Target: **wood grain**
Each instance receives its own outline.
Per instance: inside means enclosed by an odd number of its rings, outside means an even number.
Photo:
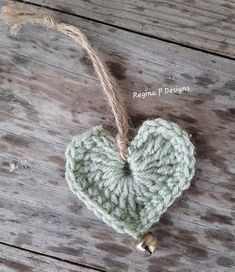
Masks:
[[[115,77],[119,80],[123,95],[135,129],[147,118],[154,118],[158,116],[177,122],[191,134],[197,149],[197,172],[191,187],[167,212],[153,229],[159,238],[159,252],[151,258],[145,258],[133,250],[134,242],[130,237],[118,234],[95,217],[69,190],[64,179],[64,149],[73,136],[101,123],[114,132],[112,115],[86,54],[62,35],[36,27],[27,26],[15,37],[8,35],[7,29],[0,20],[0,116],[1,120],[0,167],[1,176],[0,209],[1,218],[0,241],[26,249],[40,252],[47,255],[107,271],[147,271],[152,272],[185,271],[232,271],[234,264],[234,166],[234,116],[235,112],[234,73],[235,63],[230,60],[210,55],[152,39],[129,33],[86,20],[61,14],[61,17],[66,21],[80,26],[99,50]],[[158,97],[137,98],[133,99],[133,91],[154,90],[161,87],[190,86],[189,95],[162,95]],[[10,164],[17,166],[14,172],[10,172]]]
[[[72,264],[67,263],[62,260],[58,260],[45,256],[44,256],[16,248],[6,245],[0,244],[0,270],[3,272],[61,272],[93,272],[98,271],[91,269]]]
[[[119,27],[138,32],[138,33],[150,35],[154,37],[164,39],[168,41],[208,51],[235,58],[235,0],[177,0],[173,2],[170,0],[157,1],[149,0],[117,0],[113,1],[105,0],[67,0],[66,3],[62,0],[29,0],[29,2],[47,6],[65,12],[82,16]]]

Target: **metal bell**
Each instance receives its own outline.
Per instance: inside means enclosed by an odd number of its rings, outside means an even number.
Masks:
[[[141,238],[137,241],[136,245],[136,249],[144,252],[148,252],[150,255],[154,253],[157,247],[157,238],[150,232],[149,232],[140,237]]]

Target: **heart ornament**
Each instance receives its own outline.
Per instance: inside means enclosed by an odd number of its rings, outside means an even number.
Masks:
[[[98,126],[83,134],[75,137],[67,148],[66,153],[66,178],[70,188],[96,215],[101,218],[109,225],[119,232],[125,232],[136,238],[147,231],[152,224],[157,222],[160,217],[182,192],[190,186],[190,182],[194,174],[194,166],[195,162],[194,153],[194,147],[187,134],[177,124],[160,119],[145,121],[139,130],[138,133],[128,147],[127,158],[126,162],[120,158],[114,138],[106,131],[102,127]]]
[[[143,234],[138,247],[151,253],[156,249],[157,242],[153,234],[149,233],[145,234],[152,224],[158,222],[160,217],[182,192],[190,186],[190,182],[194,174],[195,159],[194,154],[194,147],[187,134],[176,124],[159,118],[145,121],[132,141],[130,143],[128,133],[130,126],[127,111],[123,102],[118,85],[109,72],[107,67],[81,30],[75,26],[55,20],[52,16],[44,15],[33,10],[26,10],[24,5],[13,4],[3,7],[2,11],[6,21],[14,34],[20,25],[21,26],[27,23],[39,24],[47,28],[61,32],[85,48],[92,61],[95,71],[100,81],[114,115],[117,128],[116,140],[105,130],[101,126],[95,127],[85,133],[75,137],[68,146],[66,152],[66,178],[70,188],[96,215],[119,232],[128,234],[136,238]]]

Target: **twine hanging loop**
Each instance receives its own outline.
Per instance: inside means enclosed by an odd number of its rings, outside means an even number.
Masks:
[[[127,112],[124,103],[120,94],[120,90],[118,85],[114,78],[111,75],[106,65],[99,56],[97,52],[92,46],[86,36],[79,28],[72,25],[57,21],[53,16],[47,15],[43,15],[39,13],[34,10],[26,9],[23,5],[15,4],[10,4],[2,8],[2,12],[4,15],[6,23],[10,26],[12,34],[16,34],[18,28],[23,25],[28,24],[38,24],[48,28],[54,30],[61,32],[83,47],[87,52],[91,59],[95,71],[100,81],[103,88],[104,93],[107,95],[109,103],[113,112],[118,132],[116,136],[116,140],[119,151],[120,157],[124,160],[126,160],[128,142],[129,120]]]

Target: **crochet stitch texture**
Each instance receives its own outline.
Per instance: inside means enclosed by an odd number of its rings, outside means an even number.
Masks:
[[[194,174],[195,159],[194,154],[194,147],[189,138],[186,132],[181,129],[177,124],[158,118],[159,119],[145,121],[139,130],[137,135],[130,144],[128,148],[127,159],[127,164],[120,159],[115,141],[111,135],[100,126],[96,127],[85,133],[74,138],[67,148],[66,153],[66,178],[70,188],[97,216],[101,218],[109,225],[119,232],[124,232],[136,238],[147,230],[154,223],[158,222],[160,217],[182,192],[190,186],[190,182]]]

